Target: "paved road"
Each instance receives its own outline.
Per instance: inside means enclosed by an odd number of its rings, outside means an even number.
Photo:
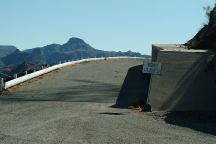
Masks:
[[[197,122],[198,127],[202,126],[207,127],[213,131],[201,131],[204,129],[197,129],[168,123],[165,119],[163,113],[159,112],[146,114],[124,109],[117,109],[109,107],[115,103],[120,88],[129,67],[142,64],[142,60],[124,60],[115,60],[92,62],[65,68],[54,74],[47,75],[32,83],[20,87],[15,91],[4,94],[0,97],[0,143],[3,144],[83,144],[87,143],[98,144],[108,143],[112,144],[123,144],[160,143],[164,144],[187,143],[216,143],[216,138],[213,130],[216,128],[215,122],[207,123]]]

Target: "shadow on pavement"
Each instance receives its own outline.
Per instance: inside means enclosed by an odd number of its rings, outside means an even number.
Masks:
[[[151,76],[148,74],[142,74],[142,65],[138,65],[138,66],[131,67],[128,71],[124,81],[117,99],[116,104],[111,107],[120,108],[127,108],[132,105],[143,105],[146,103],[147,99],[149,86],[150,78]]]
[[[110,115],[126,115],[122,113],[118,113],[108,112],[104,112],[102,113],[97,113],[97,114]]]
[[[170,112],[166,114],[165,115],[165,121],[166,123],[179,126],[184,127],[190,128],[195,130],[198,131],[209,134],[214,135],[216,135],[216,111],[208,112],[188,111],[190,112],[181,111],[183,112],[178,111],[180,112]]]
[[[8,93],[0,98],[0,101],[28,101],[54,101],[75,102],[95,102],[110,103],[114,103],[119,92],[120,88],[120,86],[111,84],[94,81],[84,80],[80,80],[81,84],[82,85],[64,87],[64,86],[56,88],[56,90],[54,89],[51,91],[44,91],[39,89],[28,91],[23,91],[12,93]],[[77,80],[75,81],[80,81],[78,80]]]

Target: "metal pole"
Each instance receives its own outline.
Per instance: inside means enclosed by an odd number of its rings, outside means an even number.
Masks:
[[[18,78],[17,77],[17,74],[14,74],[14,79]]]
[[[147,99],[146,104],[150,104],[149,99],[151,88],[152,76],[152,74],[150,74],[150,79],[149,86]]]
[[[4,80],[5,79],[1,78],[0,83],[0,90],[1,92],[4,88]]]

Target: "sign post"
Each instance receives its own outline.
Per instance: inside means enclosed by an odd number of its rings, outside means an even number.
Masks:
[[[160,75],[161,69],[161,63],[159,62],[153,62],[147,61],[145,60],[143,64],[143,71],[142,72],[144,73],[156,75]]]
[[[149,99],[150,91],[151,89],[152,75],[160,75],[161,73],[161,63],[159,62],[153,62],[148,60],[144,60],[143,64],[143,68],[142,73],[145,74],[151,74],[150,78],[149,87],[148,94],[147,98],[146,105],[150,106]]]

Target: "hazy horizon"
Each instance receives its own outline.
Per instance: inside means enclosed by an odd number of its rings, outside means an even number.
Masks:
[[[192,0],[188,1],[184,0],[133,0],[121,0],[117,1],[113,0],[108,1],[94,0],[89,1],[81,0],[77,1],[73,0],[39,0],[35,1],[31,0],[9,0],[0,2],[0,16],[2,19],[0,26],[1,36],[0,41],[0,45],[13,45],[22,50],[48,45],[53,43],[62,44],[67,42],[70,37],[77,37],[82,39],[94,48],[109,51],[126,51],[130,50],[135,52],[139,52],[143,54],[151,54],[151,45],[157,43],[184,43],[195,35],[198,31],[207,21],[203,7],[209,6],[213,6],[216,0]]]

